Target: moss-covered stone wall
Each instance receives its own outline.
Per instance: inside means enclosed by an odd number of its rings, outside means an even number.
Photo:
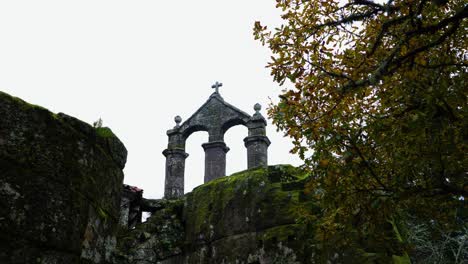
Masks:
[[[302,208],[313,209],[314,205],[303,193],[303,183],[305,176],[297,169],[291,166],[271,166],[267,168],[262,168],[241,172],[228,177],[224,177],[199,187],[187,195],[184,216],[186,230],[186,263],[305,263],[310,258],[305,240],[312,238],[312,234],[307,234],[308,228],[305,224],[300,224],[298,220]]]
[[[301,170],[285,165],[249,170],[220,178],[198,187],[178,200],[160,200],[159,205],[163,208],[153,214],[146,223],[141,224],[134,230],[128,230],[120,234],[118,241],[119,255],[115,263],[133,263],[138,264],[161,263],[167,264],[184,263],[275,263],[279,264],[298,263],[314,263],[314,258],[313,227],[303,223],[299,220],[303,211],[312,212],[319,210],[308,196],[303,193],[305,178]]]
[[[116,243],[115,235],[117,227],[124,168],[127,152],[124,146],[109,129],[98,130],[75,118],[62,114],[55,114],[43,108],[28,103],[4,93],[0,92],[0,263],[103,263],[110,259],[111,253]]]

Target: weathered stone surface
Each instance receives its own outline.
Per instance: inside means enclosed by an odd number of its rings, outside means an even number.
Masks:
[[[139,225],[135,229],[129,230],[121,230],[118,236],[118,250],[115,255],[113,263],[138,264],[142,264],[157,263],[162,260],[169,259],[181,254],[184,243],[184,228],[182,218],[183,200],[160,200],[158,201],[151,201],[150,203],[160,208],[160,209],[152,214],[148,221]]]
[[[176,198],[183,196],[184,192],[184,182],[185,164],[185,160],[189,155],[182,149],[166,149],[163,153],[166,158],[165,183],[165,196],[167,199]]]
[[[82,121],[64,114],[54,114],[45,109],[28,103],[0,92],[0,263],[103,263],[109,259],[116,242],[115,234],[118,226],[119,209],[123,178],[122,170],[125,164],[127,152],[123,145],[108,127],[95,129]]]
[[[297,224],[298,213],[303,208],[309,210],[315,206],[312,201],[305,199],[303,192],[304,187],[301,172],[289,166],[271,166],[269,167],[246,171],[222,178],[196,188],[192,193],[187,194],[184,212],[186,246],[186,263],[309,263],[312,251],[304,249],[308,243],[304,243],[313,234],[307,234],[308,227],[304,224]],[[291,185],[295,183],[293,188],[284,188]]]
[[[247,153],[248,169],[259,167],[264,167],[268,165],[268,155],[267,150],[270,143],[269,139],[265,136],[249,136],[244,139],[245,145],[247,149]]]
[[[205,170],[204,181],[205,183],[220,177],[225,176],[226,170],[226,155],[229,149],[224,142],[220,141],[213,142],[201,144],[205,152]]]
[[[160,209],[156,210],[147,223],[143,223],[119,238],[119,248],[121,255],[116,263],[226,263],[278,263],[285,264],[314,263],[316,250],[313,241],[313,228],[298,221],[301,211],[314,212],[318,213],[319,210],[311,199],[303,193],[305,176],[301,171],[290,166],[271,166],[267,168],[257,168],[214,180],[196,188],[181,199],[152,201]]]
[[[141,206],[143,210],[143,211],[153,213],[159,210],[164,208],[166,200],[162,199],[147,199],[143,198],[142,201]]]
[[[176,126],[166,132],[169,137],[168,147],[163,153],[166,159],[165,198],[170,199],[182,197],[184,193],[184,177],[185,159],[188,155],[185,151],[185,143],[188,137],[193,133],[199,131],[204,131],[208,132],[209,138],[209,142],[202,145],[205,151],[205,170],[204,183],[225,176],[226,160],[226,154],[229,150],[224,141],[224,135],[227,130],[236,125],[244,125],[249,129],[248,137],[244,139],[247,150],[248,168],[261,167],[266,167],[268,164],[268,159],[267,150],[270,142],[266,136],[266,121],[260,113],[261,107],[259,103],[254,106],[255,114],[251,116],[228,103],[222,98],[218,91],[221,84],[217,83],[212,87],[217,89],[202,106],[189,118],[181,124],[182,120],[180,116],[175,117]]]
[[[142,210],[143,190],[137,187],[124,184],[121,198],[120,209],[120,217],[119,221],[121,226],[125,228],[134,228],[137,224],[141,223],[142,217]]]
[[[268,148],[271,143],[266,134],[266,127],[267,123],[264,117],[260,114],[261,105],[257,103],[254,107],[255,113],[247,124],[248,128],[248,137],[244,138],[245,146],[247,149],[247,155],[248,169],[259,167],[266,167],[268,164]]]

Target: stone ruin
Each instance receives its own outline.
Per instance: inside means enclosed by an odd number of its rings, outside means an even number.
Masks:
[[[205,154],[205,168],[204,183],[225,176],[226,172],[226,155],[229,149],[224,141],[224,135],[230,127],[241,125],[248,127],[248,135],[244,140],[247,151],[247,168],[268,167],[268,157],[267,150],[271,142],[266,135],[266,121],[260,112],[262,106],[258,103],[254,105],[255,112],[252,116],[226,102],[219,93],[219,88],[223,85],[217,82],[211,87],[215,89],[209,98],[191,117],[181,124],[182,119],[179,115],[175,117],[176,127],[167,131],[169,141],[167,149],[162,152],[166,158],[165,187],[164,199],[177,199],[184,195],[184,182],[185,160],[189,154],[185,152],[185,142],[192,133],[199,131],[206,131],[209,135],[209,142],[202,144]],[[124,185],[121,203],[120,225],[132,229],[138,224],[142,222],[142,213],[147,212],[152,213],[161,208],[160,200],[144,199],[143,190],[134,186]]]
[[[132,229],[136,227],[136,225],[142,222],[142,215],[143,211],[142,208],[143,194],[143,190],[137,187],[124,184],[121,199],[120,217],[119,219],[120,225]]]
[[[226,170],[226,154],[229,150],[224,141],[224,135],[229,128],[238,125],[245,125],[248,129],[248,136],[243,140],[247,149],[248,169],[268,165],[268,156],[267,151],[270,141],[266,135],[266,128],[267,123],[264,117],[260,114],[261,105],[257,103],[254,107],[255,112],[252,116],[226,102],[219,93],[219,88],[223,85],[217,82],[212,86],[215,90],[208,99],[191,117],[181,124],[182,119],[179,115],[175,117],[176,127],[167,131],[168,139],[168,148],[162,152],[166,158],[165,187],[165,191],[164,195],[166,199],[172,199],[184,196],[184,181],[185,159],[189,156],[185,151],[185,143],[188,137],[193,133],[199,131],[206,131],[209,135],[209,142],[202,144],[205,154],[205,167],[204,184],[217,178],[225,176]]]

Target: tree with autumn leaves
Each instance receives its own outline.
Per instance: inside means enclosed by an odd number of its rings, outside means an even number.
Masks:
[[[310,216],[310,221],[318,224],[315,237],[326,246],[358,249],[362,258],[383,260],[413,252],[416,247],[408,239],[413,221],[429,225],[436,237],[438,229],[446,233],[458,230],[466,218],[468,186],[467,176],[467,157],[468,123],[467,119],[468,53],[467,29],[468,3],[464,0],[389,0],[385,1],[355,0],[346,1],[330,0],[311,1],[303,0],[277,0],[277,8],[282,10],[283,25],[271,31],[259,22],[255,23],[254,36],[271,49],[273,55],[268,65],[275,81],[285,86],[278,103],[270,105],[269,114],[277,128],[293,139],[294,145],[293,151],[303,159],[310,176],[305,192],[314,197],[323,208],[321,217]]]

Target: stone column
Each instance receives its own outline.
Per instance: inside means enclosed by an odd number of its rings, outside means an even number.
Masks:
[[[184,181],[185,159],[189,156],[184,150],[180,149],[167,149],[162,152],[166,158],[165,188],[164,198],[170,199],[182,197],[184,194]]]
[[[230,150],[223,141],[217,141],[201,144],[205,151],[205,171],[204,182],[206,183],[214,179],[225,176],[226,172],[226,153]]]
[[[268,166],[268,147],[270,144],[270,140],[265,136],[249,136],[244,139],[245,145],[247,149],[247,155],[248,169],[259,167],[264,167]]]
[[[128,198],[123,195],[122,195],[121,199],[120,212],[119,222],[121,226],[122,227],[127,229],[128,228],[128,224],[130,208],[130,202],[129,198]]]
[[[251,119],[247,125],[249,131],[249,135],[244,139],[245,145],[247,149],[247,153],[248,169],[259,167],[264,167],[268,166],[268,147],[271,143],[266,134],[266,126],[267,124],[265,119],[260,113],[261,105],[257,103],[254,107],[256,112]]]
[[[189,155],[185,152],[185,141],[182,135],[179,130],[180,126],[181,119],[178,115],[175,119],[176,125],[173,129],[166,131],[169,138],[168,148],[162,152],[166,159],[165,184],[165,190],[164,197],[167,199],[172,199],[182,197],[184,194],[184,182],[185,160]]]

